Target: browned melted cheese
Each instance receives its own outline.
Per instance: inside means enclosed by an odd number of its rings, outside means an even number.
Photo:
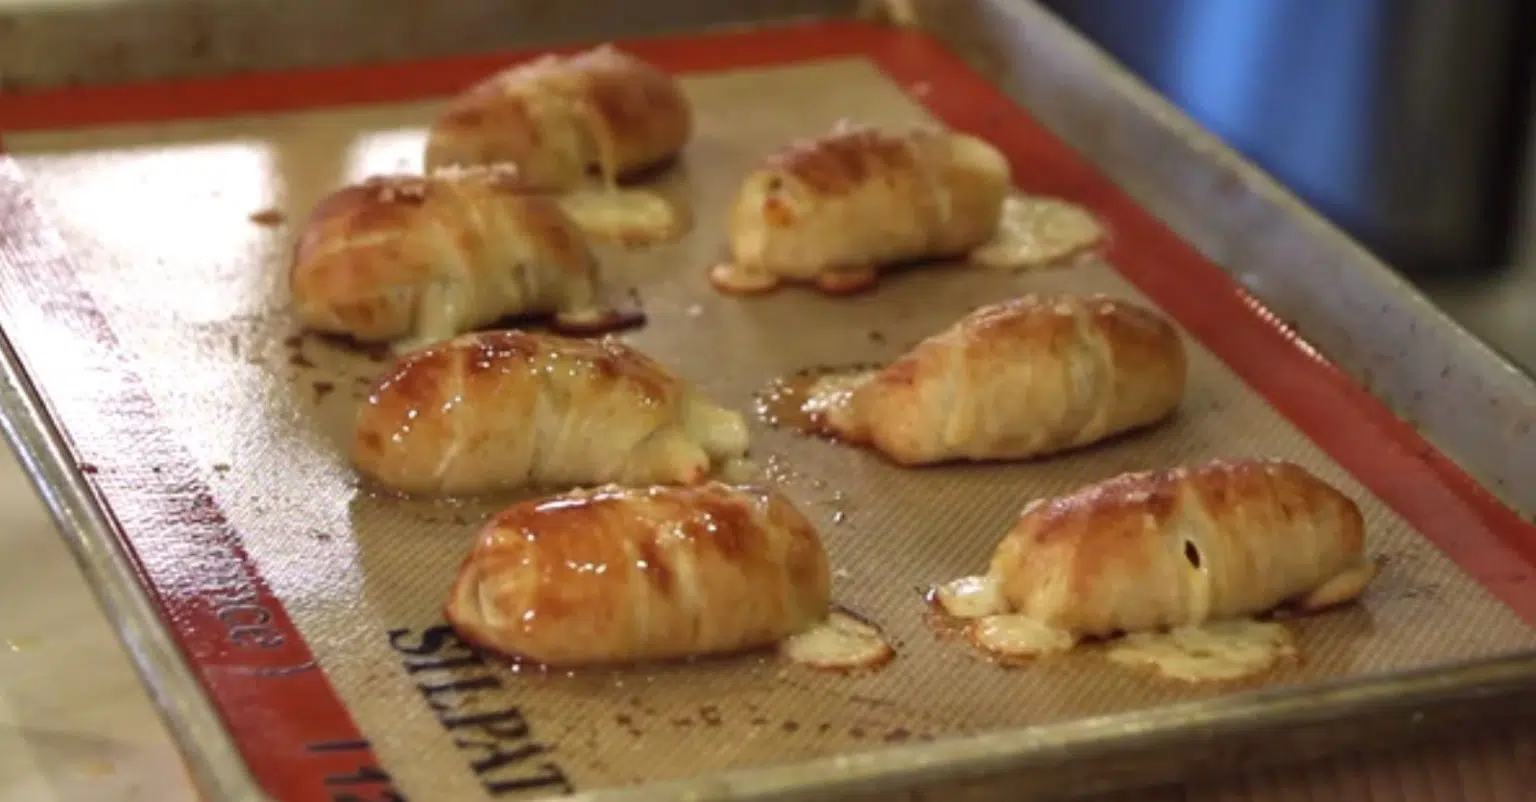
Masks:
[[[1077,638],[1070,633],[1041,623],[1027,616],[1015,614],[988,615],[972,621],[967,631],[971,642],[986,653],[1005,660],[1021,660],[1070,651],[1077,643]]]
[[[798,664],[821,670],[844,672],[876,669],[890,661],[895,655],[894,650],[877,628],[845,613],[833,611],[826,620],[810,629],[786,639],[780,645],[780,651],[787,659]]]
[[[974,250],[969,257],[973,264],[989,268],[1013,270],[1036,268],[1063,264],[1094,249],[1104,241],[1106,233],[1099,221],[1085,209],[1061,200],[1043,197],[1015,196],[1005,199],[997,231],[992,240]]]
[[[1281,624],[1238,619],[1219,621],[1157,633],[1133,633],[1109,643],[1105,654],[1111,661],[1125,665],[1151,668],[1164,677],[1190,683],[1230,681],[1265,672],[1297,653],[1290,631]],[[956,579],[935,588],[931,598],[948,617],[969,621],[965,630],[971,643],[984,652],[1003,661],[1018,661],[1071,651],[1079,643],[1076,636],[1023,615],[1008,613],[996,581],[983,575]]]
[[[737,264],[726,262],[711,267],[708,273],[708,278],[712,286],[724,293],[738,295],[751,295],[765,293],[778,287],[781,280],[773,274],[765,270],[743,267]]]
[[[669,241],[683,234],[687,227],[686,219],[673,203],[655,192],[639,189],[625,189],[594,185],[572,190],[560,196],[560,205],[582,231],[593,238],[631,245],[641,245]]]
[[[1128,635],[1109,646],[1107,654],[1111,661],[1126,665],[1148,667],[1165,677],[1190,683],[1230,681],[1266,672],[1297,653],[1292,634],[1284,625],[1272,622],[1260,622],[1247,619],[1234,619],[1207,623],[1201,626],[1180,628],[1164,633],[1137,633]]]
[[[969,576],[950,581],[936,588],[933,598],[943,612],[952,617],[960,619],[977,619],[996,614],[1004,608],[997,581],[985,576]]]

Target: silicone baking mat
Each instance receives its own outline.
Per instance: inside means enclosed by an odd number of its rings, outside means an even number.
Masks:
[[[633,51],[683,74],[698,129],[681,162],[659,180],[667,193],[692,208],[697,226],[683,242],[642,251],[600,250],[610,281],[635,290],[650,323],[625,337],[743,412],[768,380],[809,366],[883,361],[980,304],[1031,291],[1102,291],[1160,306],[1184,330],[1192,361],[1186,403],[1172,424],[1070,455],[1028,463],[901,470],[870,454],[754,424],[754,452],[821,526],[833,561],[836,600],[877,621],[899,644],[899,658],[881,673],[859,679],[814,674],[760,655],[658,667],[566,673],[523,672],[466,650],[444,626],[438,610],[477,525],[497,505],[382,499],[359,490],[340,450],[362,390],[384,367],[377,358],[299,335],[286,313],[285,267],[293,232],[318,197],[346,180],[419,167],[423,128],[445,95],[513,60],[512,56],[62,94],[3,101],[7,147],[26,175],[1,180],[5,328],[65,429],[259,778],[281,799],[504,799],[678,777],[1152,706],[1225,690],[1181,686],[1112,666],[1092,652],[1005,671],[929,631],[920,592],[926,585],[979,570],[1025,501],[1118,473],[1213,457],[1274,456],[1298,460],[1359,500],[1385,571],[1361,605],[1296,624],[1303,660],[1263,678],[1270,685],[1378,673],[1536,646],[1536,589],[1528,581],[1533,532],[1202,259],[952,56],[918,35],[843,25],[633,44]],[[1082,203],[1106,221],[1114,240],[1103,262],[1021,274],[943,266],[892,275],[871,295],[834,299],[795,289],[748,300],[715,295],[702,276],[724,245],[721,215],[744,172],[767,150],[845,118],[896,126],[936,119],[993,140],[1010,155],[1021,190]]]

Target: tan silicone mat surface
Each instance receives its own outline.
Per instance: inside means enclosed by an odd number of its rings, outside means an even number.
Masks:
[[[414,799],[467,800],[552,790],[536,781],[558,769],[579,789],[777,763],[921,739],[1133,709],[1220,691],[1172,685],[1109,664],[1091,651],[1008,671],[980,660],[963,644],[936,640],[925,622],[920,588],[980,569],[1024,502],[1118,473],[1210,457],[1275,456],[1303,463],[1359,500],[1385,571],[1360,606],[1295,624],[1304,659],[1263,679],[1276,684],[1382,672],[1536,646],[1536,633],[1449,562],[1193,341],[1187,399],[1177,420],[1151,432],[1059,458],[1024,464],[900,470],[867,453],[754,425],[755,457],[772,463],[791,496],[824,527],[838,601],[880,623],[899,645],[899,658],[881,673],[859,679],[820,675],[760,655],[657,668],[541,675],[466,656],[441,629],[440,606],[476,525],[494,506],[389,500],[360,492],[340,452],[356,402],[382,362],[296,334],[285,313],[285,268],[292,231],[320,195],[374,172],[416,169],[430,103],[6,136],[8,145],[87,271],[83,278],[143,373],[156,402],[210,473],[220,503],[398,785]],[[602,251],[612,283],[636,289],[651,322],[626,336],[723,402],[749,412],[754,393],[773,377],[810,366],[884,360],[980,304],[1032,290],[1100,291],[1140,298],[1107,264],[1019,274],[942,267],[891,276],[875,294],[838,300],[796,290],[756,299],[723,298],[708,288],[701,272],[722,253],[721,213],[752,161],[788,138],[824,130],[842,116],[892,126],[928,120],[925,112],[867,62],[844,61],[688,77],[684,82],[697,110],[697,133],[682,163],[662,180],[693,211],[698,225],[683,242],[642,252]],[[272,206],[285,212],[287,225],[257,225],[249,217]],[[497,751],[474,745],[493,726],[511,734]]]

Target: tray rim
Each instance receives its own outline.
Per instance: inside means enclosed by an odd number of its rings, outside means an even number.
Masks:
[[[782,766],[740,770],[688,780],[655,783],[629,790],[602,790],[580,793],[572,798],[600,800],[812,798],[804,794],[893,786],[906,780],[941,780],[964,774],[990,774],[1027,768],[1026,750],[1106,748],[1109,735],[1155,728],[1181,738],[1195,737],[1200,729],[1229,726],[1264,711],[1292,709],[1296,715],[1323,710],[1322,701],[1352,700],[1360,713],[1383,712],[1407,705],[1445,704],[1450,687],[1476,691],[1478,682],[1497,699],[1512,699],[1536,677],[1536,650],[1406,672],[1238,694],[1155,709],[1145,716],[1135,712],[1040,727],[1011,728],[984,735],[948,739],[934,744],[887,747],[849,757],[826,758]],[[229,739],[205,693],[172,640],[143,585],[125,580],[135,573],[102,504],[82,474],[65,435],[57,427],[6,336],[0,354],[4,367],[0,396],[5,432],[88,576],[99,580],[92,584],[139,667],[178,744],[193,744],[187,753],[205,758],[192,761],[202,786],[224,798],[266,799]],[[210,738],[200,729],[211,722],[222,737]],[[924,755],[947,752],[943,768]],[[189,720],[172,713],[190,703]],[[1040,730],[1064,733],[1056,741]]]

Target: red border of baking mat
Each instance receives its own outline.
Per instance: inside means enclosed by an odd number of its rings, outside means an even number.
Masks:
[[[817,23],[699,37],[659,38],[624,42],[625,48],[674,72],[695,72],[864,55],[910,91],[947,124],[986,136],[1009,155],[1022,189],[1080,202],[1107,220],[1116,235],[1110,258],[1121,273],[1164,308],[1322,448],[1528,622],[1536,623],[1536,582],[1530,582],[1536,557],[1536,528],[1497,500],[1347,375],[1326,362],[1212,263],[1150,215],[1002,93],[928,35],[862,23]],[[183,648],[203,677],[257,777],[270,792],[289,800],[339,800],[334,772],[372,763],[368,747],[299,635],[243,550],[187,455],[166,471],[166,480],[138,472],[134,484],[113,483],[105,469],[90,477],[108,500],[123,492],[163,498],[165,523],[173,523],[211,564],[245,577],[289,644],[271,661],[233,663],[205,599],[180,597],[155,587]],[[275,73],[144,85],[80,88],[0,97],[0,119],[12,131],[286,111],[302,108],[404,101],[450,94],[510,62],[532,56],[503,54],[360,67]],[[121,347],[81,286],[69,259],[38,215],[13,170],[0,172],[0,252],[39,274],[40,306],[69,305],[101,352],[121,361]],[[151,401],[131,375],[114,402],[146,410]],[[158,418],[145,436],[160,444],[175,442]],[[331,752],[305,752],[304,743],[328,741]],[[296,672],[272,672],[276,666],[308,667]],[[49,332],[24,332],[20,339],[49,336]]]

